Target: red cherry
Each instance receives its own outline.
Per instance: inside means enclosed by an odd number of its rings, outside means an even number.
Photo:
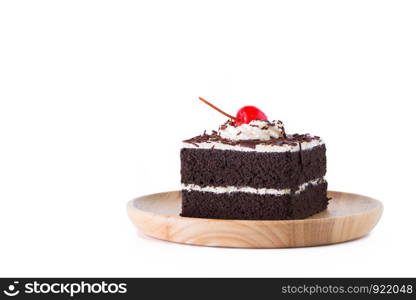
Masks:
[[[235,122],[234,123],[235,126],[238,126],[242,124],[249,124],[251,121],[256,120],[267,120],[267,117],[261,110],[254,106],[244,106],[238,111]]]
[[[237,126],[244,124],[249,124],[251,121],[256,120],[267,120],[267,117],[261,110],[254,106],[245,106],[241,108],[238,112],[236,117],[233,116],[226,113],[211,103],[204,99],[200,97],[198,98],[203,102],[234,121],[232,125]]]

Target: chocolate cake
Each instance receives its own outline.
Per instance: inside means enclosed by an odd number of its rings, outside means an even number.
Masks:
[[[181,216],[188,217],[226,219],[274,220],[295,219],[302,219],[326,209],[328,203],[327,192],[327,183],[324,178],[326,171],[326,150],[324,142],[320,137],[307,134],[286,134],[281,121],[269,122],[261,111],[250,118],[242,118],[240,112],[234,120],[229,120],[216,131],[183,141],[183,147],[180,154],[181,160],[182,207]]]

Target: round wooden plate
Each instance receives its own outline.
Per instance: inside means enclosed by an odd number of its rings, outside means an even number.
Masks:
[[[328,191],[328,197],[331,197],[327,210],[303,220],[282,220],[272,221],[250,220],[234,220],[212,219],[180,217],[181,203],[181,191],[168,192],[148,195],[137,198],[128,203],[128,215],[133,224],[146,235],[159,239],[173,242],[196,245],[224,247],[253,248],[280,248],[314,246],[338,243],[359,238],[369,233],[377,223],[382,215],[383,207],[381,202],[372,198],[356,194],[332,191]]]

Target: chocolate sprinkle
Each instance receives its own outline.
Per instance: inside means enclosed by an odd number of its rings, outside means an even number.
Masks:
[[[276,138],[272,138],[268,140],[241,140],[235,141],[228,139],[222,138],[215,130],[210,134],[206,134],[197,136],[190,139],[184,140],[183,142],[195,145],[201,143],[209,143],[216,142],[229,145],[236,146],[246,147],[254,149],[257,145],[262,145],[281,146],[288,145],[295,146],[303,142],[308,142],[321,139],[317,136],[312,136],[308,134],[299,134],[287,135],[283,137]]]
[[[226,129],[228,125],[229,126],[234,126],[232,120],[228,120],[224,124],[220,126],[218,131],[213,130],[211,134],[207,134],[206,131],[201,135],[182,141],[185,143],[194,144],[192,145],[198,146],[199,143],[211,143],[216,142],[228,145],[245,147],[254,149],[258,145],[284,146],[285,145],[295,146],[299,145],[301,150],[301,142],[309,142],[313,140],[318,140],[321,138],[317,136],[312,136],[308,134],[294,134],[290,135],[286,134],[283,124],[281,120],[270,122],[265,120],[266,124],[260,129],[265,130],[270,129],[270,126],[275,126],[277,125],[281,132],[282,137],[276,138],[271,138],[268,140],[240,140],[236,141],[224,138],[220,136],[219,131]],[[253,124],[249,126],[260,128],[257,124]],[[241,134],[241,131],[237,133],[237,136]]]

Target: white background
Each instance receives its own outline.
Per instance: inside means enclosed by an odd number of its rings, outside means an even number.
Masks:
[[[102,1],[1,1],[0,9],[0,276],[416,276],[416,240],[415,157],[416,43],[416,1],[224,1]],[[139,195],[179,189],[179,141],[201,133],[205,129],[215,129],[226,119],[197,100],[197,96],[205,97],[233,115],[242,105],[257,105],[272,119],[284,120],[288,132],[307,132],[322,136],[327,143],[329,189],[360,193],[380,199],[385,204],[385,212],[380,222],[370,235],[354,242],[313,248],[262,250],[227,249],[187,246],[158,241],[138,235],[126,215],[126,202]]]

